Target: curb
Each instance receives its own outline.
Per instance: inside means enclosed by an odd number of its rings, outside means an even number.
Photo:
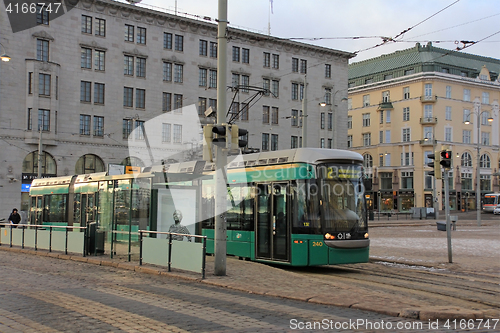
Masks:
[[[213,280],[197,278],[186,276],[173,272],[168,272],[161,268],[142,266],[127,262],[114,262],[110,260],[101,260],[96,258],[73,256],[51,252],[41,252],[33,250],[0,246],[0,250],[35,255],[45,256],[60,259],[69,260],[101,266],[109,266],[145,274],[165,276],[172,278],[180,279],[192,282],[198,282],[213,286],[259,295],[275,297],[318,304],[349,308],[372,312],[390,316],[416,320],[428,321],[437,320],[447,320],[494,319],[499,317],[500,310],[493,308],[485,311],[465,309],[451,306],[434,306],[423,309],[419,308],[401,308],[401,305],[396,302],[372,301],[368,299],[360,300],[353,299],[349,300],[343,297],[336,299],[328,296],[320,295],[291,295],[285,292],[271,290],[242,285],[223,278],[218,278]],[[370,259],[370,261],[382,261],[375,259]],[[408,265],[408,262],[399,262]]]

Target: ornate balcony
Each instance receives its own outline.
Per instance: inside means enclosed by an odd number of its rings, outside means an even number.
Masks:
[[[436,102],[438,98],[437,95],[434,95],[426,96],[425,95],[420,97],[421,101],[421,102],[426,103],[434,103]]]
[[[380,102],[378,106],[377,110],[390,110],[394,109],[392,102],[388,101],[386,102]]]
[[[421,117],[420,120],[420,124],[436,124],[437,122],[437,117]]]

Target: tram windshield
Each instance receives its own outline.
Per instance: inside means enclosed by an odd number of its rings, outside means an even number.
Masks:
[[[362,172],[362,165],[325,164],[318,167],[318,174],[321,181],[321,192],[323,211],[324,212],[323,227],[323,232],[339,232],[362,233],[367,232],[366,210]]]

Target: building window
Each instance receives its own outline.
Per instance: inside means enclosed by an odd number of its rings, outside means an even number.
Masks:
[[[124,91],[123,106],[126,107],[133,107],[133,88],[128,87],[124,87]]]
[[[403,128],[402,131],[402,140],[403,142],[407,142],[411,141],[410,128]]]
[[[292,58],[292,72],[299,72],[299,59],[297,58]]]
[[[217,88],[217,70],[211,70],[213,69],[209,70],[209,88]]]
[[[471,142],[471,131],[469,130],[463,130],[462,133],[463,133],[462,136],[462,141],[463,143],[467,143],[470,144]]]
[[[291,118],[290,116],[291,122],[291,126],[296,127],[298,127],[299,122],[298,117],[298,110],[292,109],[291,112]]]
[[[461,157],[461,166],[466,167],[472,167],[472,159],[471,155],[467,152],[464,152]]]
[[[482,95],[482,103],[485,104],[489,104],[489,93],[487,92],[483,92]]]
[[[265,96],[269,96],[270,94],[270,79],[268,79],[264,78],[263,81],[263,86],[264,94]]]
[[[273,97],[278,98],[279,96],[279,81],[277,80],[272,80],[271,91],[273,95]]]
[[[144,140],[144,121],[136,120],[135,123],[135,139],[138,140]]]
[[[166,81],[171,82],[172,80],[172,63],[167,62],[163,62],[163,81]]]
[[[301,59],[300,62],[300,73],[305,74],[307,74],[307,60]]]
[[[270,55],[271,57],[270,53],[266,52],[264,52],[263,55],[263,67],[269,68],[270,66]]]
[[[248,103],[241,103],[241,120],[243,121],[247,121],[250,119],[248,118],[249,112],[249,107]]]
[[[28,77],[28,94],[32,94],[33,92],[33,72],[29,72]]]
[[[183,81],[183,65],[179,64],[175,64],[174,67],[174,82],[178,83],[182,83]]]
[[[331,78],[331,64],[325,64],[325,78]]]
[[[183,36],[181,35],[175,35],[175,50],[178,51],[183,52]]]
[[[380,144],[384,143],[384,131],[379,131],[379,143],[382,143]]]
[[[404,75],[410,75],[415,73],[414,69],[412,68],[410,69],[408,69],[404,71]]]
[[[401,188],[404,189],[413,189],[413,172],[401,172]]]
[[[239,74],[232,73],[232,87],[236,87],[239,86],[240,76]]]
[[[199,40],[199,55],[202,56],[207,56],[208,52],[208,42],[205,40]]]
[[[99,104],[103,105],[104,104],[105,88],[105,84],[101,83],[95,83],[94,86],[94,104]]]
[[[386,110],[386,123],[391,123],[391,110]]]
[[[277,107],[272,107],[272,114],[271,118],[272,124],[278,124],[279,122],[279,108]]]
[[[96,20],[95,34],[96,36],[105,37],[106,30],[105,19],[96,18],[95,20]]]
[[[363,119],[363,127],[369,127],[370,125],[370,114],[368,113],[366,113],[362,115]]]
[[[270,120],[270,107],[268,106],[263,106],[263,112],[262,123],[265,124],[269,124]]]
[[[328,117],[327,126],[328,130],[330,130],[331,131],[333,127],[333,115],[332,113],[328,113]]]
[[[424,118],[429,119],[433,117],[433,105],[430,104],[426,104],[424,107]]]
[[[404,107],[403,110],[403,121],[409,121],[410,119],[410,108],[408,107]]]
[[[446,90],[445,94],[446,98],[451,99],[451,93],[452,87],[450,86],[446,86]]]
[[[38,129],[36,130],[40,131],[41,130],[46,132],[50,131],[50,110],[43,109],[39,109],[38,112]]]
[[[321,129],[325,129],[325,114],[323,111],[320,115],[320,127]]]
[[[84,15],[82,15],[82,21],[81,32],[84,33],[88,34],[92,34],[92,17]]]
[[[480,190],[483,191],[491,191],[491,176],[489,175],[480,175]]]
[[[463,101],[470,101],[471,96],[470,98],[471,93],[470,89],[463,89]]]
[[[271,150],[274,151],[278,150],[278,135],[276,134],[272,134],[271,137]]]
[[[95,50],[94,54],[95,62],[95,69],[100,71],[104,71],[105,69],[105,51]]]
[[[172,94],[167,92],[163,92],[162,99],[162,110],[163,112],[167,112],[172,110]],[[203,111],[205,111],[204,109]]]
[[[234,121],[238,120],[239,107],[239,103],[237,102],[232,102],[228,115],[231,122]]]
[[[352,129],[352,116],[348,116],[347,124],[347,128],[350,129]]]
[[[167,123],[163,123],[162,126],[162,142],[171,142],[171,124]]]
[[[269,149],[269,134],[267,133],[263,133],[262,136],[262,151],[268,151]]]
[[[370,95],[363,95],[363,107],[365,107],[370,106]]]
[[[371,133],[364,133],[363,136],[363,145],[366,146],[370,146],[371,144]]]
[[[49,12],[47,6],[44,5],[46,4],[37,4],[36,7],[36,21],[37,25],[49,25]]]
[[[393,188],[392,183],[392,172],[382,172],[380,173],[381,189],[388,190]]]
[[[481,144],[487,146],[491,145],[490,144],[490,133],[486,132],[481,132]]]
[[[132,131],[133,120],[131,119],[123,119],[122,132],[122,137],[125,141],[129,137]]]
[[[144,58],[137,57],[136,60],[136,76],[145,78],[146,76],[146,59]]]
[[[91,63],[92,55],[92,50],[87,48],[82,48],[81,51],[81,68],[90,69],[91,67],[92,61]]]
[[[450,142],[452,141],[452,128],[450,127],[446,127],[445,130],[445,141]]]
[[[174,94],[174,111],[177,112],[182,112],[183,102],[183,95],[181,94]]]
[[[404,87],[403,90],[403,99],[407,100],[410,99],[410,87]]]
[[[488,120],[490,117],[490,112],[488,111],[482,111],[481,114],[481,125],[490,125],[490,122]]]
[[[347,148],[352,148],[353,146],[353,141],[352,143],[353,137],[352,135],[348,135],[347,138]]]
[[[279,69],[279,55],[277,54],[272,54],[272,68],[275,69]]]
[[[249,56],[250,50],[246,48],[242,48],[242,63],[250,64],[249,63]]]
[[[234,46],[232,48],[232,61],[235,62],[240,62],[240,47]]]
[[[424,86],[424,90],[425,100],[428,100],[432,98],[432,84],[425,84]]]
[[[93,135],[96,137],[103,137],[104,135],[104,117],[100,116],[94,116],[94,131]]]
[[[206,87],[207,85],[207,69],[201,68],[199,68],[199,86]]]
[[[134,57],[125,55],[124,58],[124,75],[134,76]]]
[[[163,44],[163,48],[166,49],[172,49],[172,35],[173,34],[164,32]]]
[[[385,143],[391,143],[391,130],[386,130],[385,133]]]
[[[217,58],[217,43],[215,42],[210,42],[210,57],[213,58]]]
[[[141,27],[137,27],[137,44],[146,44],[146,28]]]
[[[472,190],[472,174],[470,173],[461,173],[461,187],[462,191],[465,190]]]
[[[81,96],[80,101],[83,102],[91,102],[91,82],[85,81],[81,81]]]
[[[325,140],[326,139],[322,138],[320,140],[320,148],[325,148]]]
[[[48,61],[49,59],[49,42],[45,40],[39,39],[37,39],[37,60],[42,61]]]
[[[144,109],[145,107],[145,89],[136,89],[136,108]]]
[[[90,136],[90,126],[91,116],[89,115],[80,115],[80,135],[89,136]]]
[[[296,136],[291,136],[291,149],[298,148],[298,137]]]
[[[482,154],[480,158],[480,168],[491,168],[491,162],[490,157],[486,154]]]
[[[241,91],[244,92],[248,93],[249,92],[249,88],[248,90],[250,84],[249,83],[249,76],[247,75],[243,75],[241,76],[242,82],[241,82],[242,84]]]
[[[125,39],[123,40],[130,42],[134,42],[134,26],[125,24]]]
[[[451,106],[446,106],[445,109],[445,120],[452,120],[452,113]]]
[[[383,124],[384,115],[384,111],[382,109],[380,112],[380,124]]]
[[[390,102],[390,93],[389,91],[386,91],[382,92],[382,102]]]
[[[39,95],[44,96],[50,96],[50,95],[51,75],[47,74],[44,74],[40,73],[39,76]]]

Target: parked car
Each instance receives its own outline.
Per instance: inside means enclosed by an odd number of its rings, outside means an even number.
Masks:
[[[493,214],[498,215],[500,215],[500,203],[499,206],[498,204],[494,210],[493,209]]]

